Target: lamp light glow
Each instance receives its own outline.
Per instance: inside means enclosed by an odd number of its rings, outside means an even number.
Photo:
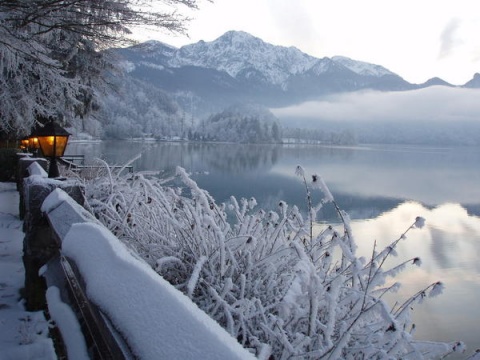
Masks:
[[[50,121],[42,127],[37,127],[35,131],[31,134],[32,143],[35,143],[35,138],[44,157],[50,158],[49,178],[59,177],[59,172],[57,162],[57,158],[63,156],[67,145],[70,134],[58,124],[53,121]]]

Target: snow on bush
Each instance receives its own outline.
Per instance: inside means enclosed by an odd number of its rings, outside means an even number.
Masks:
[[[444,284],[437,282],[427,286],[393,309],[384,300],[384,295],[398,288],[398,283],[387,287],[386,282],[409,264],[420,265],[420,258],[414,258],[393,268],[384,268],[386,259],[395,254],[396,245],[405,239],[408,232],[423,226],[424,218],[412,219],[412,225],[385,249],[374,248],[370,259],[358,258],[348,215],[340,209],[321,177],[314,174],[309,182],[303,168],[297,166],[296,173],[303,182],[307,196],[308,214],[302,214],[297,207],[280,201],[278,211],[256,210],[256,199],[231,199],[229,204],[219,204],[204,190],[200,189],[182,168],[177,168],[177,175],[187,196],[182,195],[182,189],[164,185],[160,179],[146,177],[139,173],[122,176],[109,174],[86,184],[88,204],[97,218],[162,276],[189,297],[243,345],[262,358],[285,359],[345,359],[392,358],[415,359],[438,358],[463,349],[463,343],[418,342],[413,338],[414,325],[409,314],[413,305],[441,292]],[[315,227],[317,213],[322,206],[335,206],[343,229],[339,232],[332,226],[325,225],[320,231]],[[325,195],[317,205],[313,202],[311,188],[320,188]]]

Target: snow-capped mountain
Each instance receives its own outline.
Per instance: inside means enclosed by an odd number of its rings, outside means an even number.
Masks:
[[[324,95],[340,92],[347,92],[365,89],[374,89],[384,91],[415,89],[422,86],[409,83],[396,74],[381,66],[355,60],[340,56],[317,58],[304,53],[294,47],[275,46],[244,32],[230,31],[213,41],[209,42],[202,41],[179,48],[175,48],[160,42],[151,41],[125,49],[116,49],[124,58],[125,67],[130,76],[149,83],[173,95],[185,109],[193,104],[201,114],[220,110],[234,103],[245,102],[254,102],[268,106],[284,106],[317,98]]]
[[[319,60],[304,53],[293,47],[289,48],[271,45],[244,32],[230,31],[215,41],[208,43],[201,41],[195,44],[182,47],[169,62],[172,67],[195,66],[207,68],[225,72],[234,78],[248,78],[248,74],[253,72],[260,73],[267,82],[276,85],[283,85],[290,76],[306,72]]]
[[[335,56],[331,59],[335,62],[341,64],[357,74],[367,76],[372,76],[381,77],[385,75],[396,75],[382,66],[354,60],[343,56]]]

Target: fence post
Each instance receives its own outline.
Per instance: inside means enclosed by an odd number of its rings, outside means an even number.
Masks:
[[[34,158],[27,156],[23,156],[19,158],[17,165],[17,175],[16,173],[17,190],[20,196],[19,207],[19,216],[23,221],[25,214],[24,193],[23,189],[24,183],[24,179],[29,176],[28,168],[31,164],[35,162],[41,166],[47,172],[48,162],[46,159],[40,158]]]
[[[59,186],[63,190],[83,206],[84,202],[84,188],[76,183],[48,179],[31,181],[27,177],[23,182],[20,202],[23,203],[24,211],[24,221],[23,228],[25,235],[23,245],[23,259],[25,270],[25,287],[24,287],[27,310],[31,311],[42,310],[46,308],[46,303],[45,296],[46,286],[44,278],[39,275],[39,269],[58,253],[60,247],[57,243],[48,222],[41,212],[41,207],[46,197]]]

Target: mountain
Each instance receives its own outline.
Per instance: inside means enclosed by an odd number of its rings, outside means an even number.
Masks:
[[[163,139],[185,138],[248,142],[275,141],[282,130],[285,137],[293,138],[298,137],[300,128],[305,130],[302,139],[336,142],[332,138],[339,138],[341,143],[358,141],[362,142],[401,143],[425,143],[431,138],[435,141],[442,139],[442,143],[478,143],[478,130],[458,122],[455,129],[435,126],[436,134],[429,125],[417,123],[413,128],[410,122],[398,119],[380,128],[377,123],[343,121],[339,122],[322,119],[321,123],[311,124],[303,122],[300,116],[282,118],[284,128],[274,125],[275,121],[266,117],[262,109],[277,108],[298,104],[333,94],[369,89],[388,92],[420,89],[432,86],[454,87],[440,78],[433,78],[422,84],[411,84],[384,67],[340,56],[317,58],[304,53],[294,47],[275,46],[244,32],[231,31],[210,42],[202,41],[178,48],[156,41],[149,41],[127,48],[111,49],[125,71],[125,76],[110,76],[108,82],[115,84],[116,90],[99,98],[100,108],[92,131],[85,128],[84,124],[71,124],[74,127],[107,137],[119,138],[148,136]],[[472,80],[462,87],[480,88],[480,74],[475,74]],[[321,131],[315,135],[309,128]],[[293,134],[287,132],[288,128],[295,130]]]
[[[418,88],[423,88],[431,86],[446,86],[451,87],[455,86],[437,77],[435,77],[426,81],[425,83],[418,85]]]
[[[304,53],[294,47],[275,46],[244,32],[230,31],[211,42],[202,41],[179,48],[175,48],[160,42],[151,41],[130,47],[116,50],[123,60],[124,65],[130,76],[150,84],[174,96],[181,106],[188,112],[192,107],[197,114],[204,115],[221,110],[234,103],[245,102],[255,102],[267,106],[285,106],[310,100],[332,93],[357,91],[363,89],[374,89],[384,91],[413,89],[417,87],[384,67],[339,56],[331,58],[326,57],[319,59]]]
[[[473,79],[468,82],[464,85],[464,87],[469,88],[480,88],[480,75],[479,73],[475,73]]]

